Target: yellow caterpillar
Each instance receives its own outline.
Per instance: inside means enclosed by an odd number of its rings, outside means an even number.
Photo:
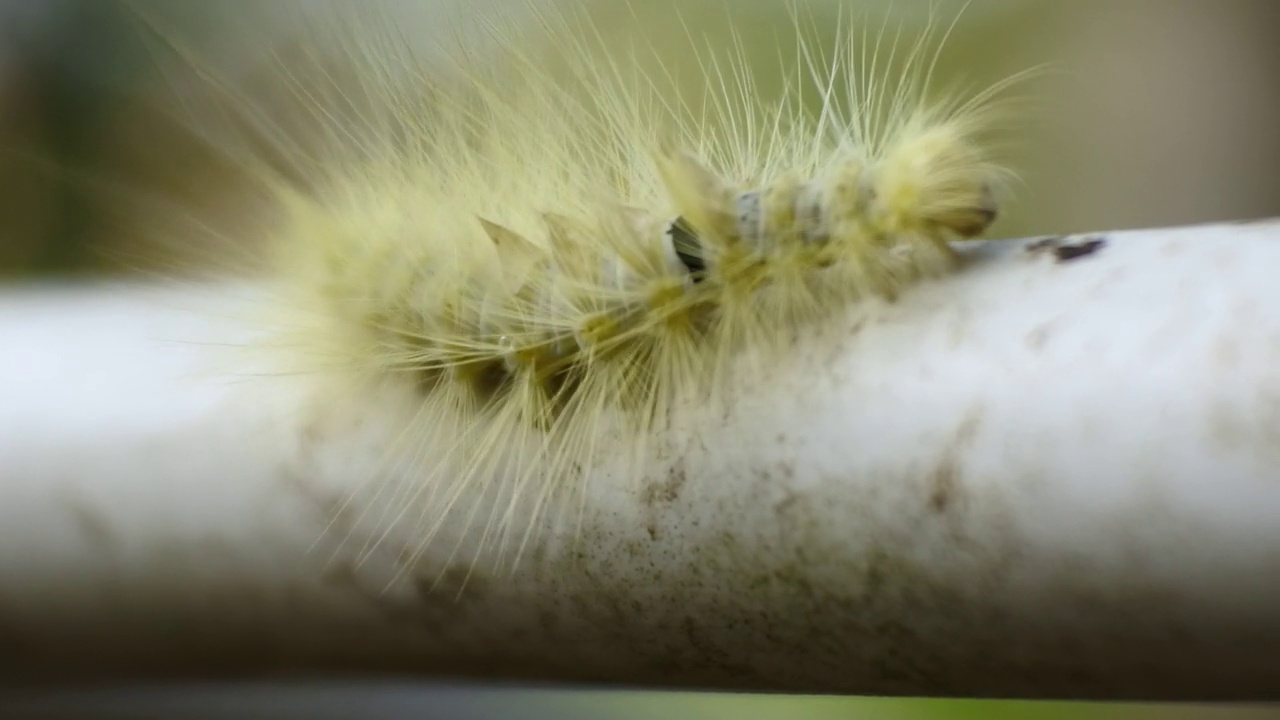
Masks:
[[[352,388],[391,383],[419,408],[397,437],[403,450],[355,501],[369,551],[394,529],[415,539],[413,555],[426,551],[448,521],[481,535],[476,547],[499,548],[498,562],[515,561],[532,532],[571,513],[585,483],[607,464],[620,484],[651,457],[681,407],[722,404],[741,388],[768,380],[769,366],[786,355],[796,327],[820,322],[852,302],[892,299],[916,283],[958,267],[952,241],[978,236],[996,219],[1011,175],[992,155],[987,139],[1004,83],[972,96],[927,96],[939,45],[926,35],[906,44],[883,29],[873,34],[841,22],[835,54],[823,58],[799,21],[794,27],[800,53],[779,98],[761,98],[739,49],[725,59],[692,47],[676,60],[697,69],[703,86],[692,93],[670,73],[671,57],[642,71],[634,47],[601,36],[583,14],[539,10],[536,23],[506,24],[496,15],[476,23],[485,50],[465,39],[449,47],[447,64],[420,64],[388,35],[360,38],[353,56],[360,88],[331,86],[327,101],[296,85],[328,139],[314,153],[292,155],[303,181],[261,169],[283,212],[273,231],[271,274],[281,291],[291,357],[299,367],[328,368]],[[456,427],[443,453],[427,458],[415,451],[426,428]]]

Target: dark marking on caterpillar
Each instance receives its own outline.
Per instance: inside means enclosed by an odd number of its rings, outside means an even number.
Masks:
[[[681,215],[669,225],[667,233],[671,239],[672,246],[676,255],[689,273],[692,280],[695,284],[700,282],[705,278],[706,270],[706,263],[702,253],[702,247],[695,232],[685,218]]]

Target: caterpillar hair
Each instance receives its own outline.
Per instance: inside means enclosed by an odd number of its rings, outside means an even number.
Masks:
[[[673,54],[602,29],[587,10],[529,6],[518,22],[493,9],[444,40],[430,62],[395,29],[363,18],[339,45],[346,76],[333,71],[331,53],[305,46],[313,73],[285,65],[284,81],[319,131],[310,143],[246,104],[242,118],[269,143],[227,145],[269,191],[279,212],[269,231],[267,271],[277,292],[269,310],[274,339],[264,341],[288,371],[324,377],[323,403],[359,402],[368,392],[392,392],[407,405],[384,462],[339,509],[347,542],[362,542],[365,557],[395,538],[410,538],[398,561],[407,569],[429,554],[476,549],[460,562],[515,568],[537,533],[574,526],[585,482],[616,482],[620,492],[634,492],[640,469],[678,455],[691,423],[724,408],[786,361],[798,332],[821,325],[853,303],[885,303],[963,265],[953,243],[981,236],[998,217],[1015,175],[999,161],[996,143],[1011,79],[974,93],[934,91],[939,58],[949,27],[916,34],[843,16],[827,36],[799,10],[778,55],[783,71],[774,94],[765,93],[740,34],[722,50],[707,49],[687,28],[688,47]]]

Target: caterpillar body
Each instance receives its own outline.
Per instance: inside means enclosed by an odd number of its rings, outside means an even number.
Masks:
[[[300,364],[326,362],[355,387],[392,383],[418,408],[398,434],[402,452],[370,482],[360,516],[369,553],[394,530],[414,538],[411,565],[449,522],[460,523],[512,567],[535,530],[562,519],[607,459],[623,484],[669,431],[679,407],[721,403],[752,383],[767,382],[768,365],[785,356],[795,327],[818,323],[853,302],[885,300],[958,266],[952,242],[981,235],[995,220],[1012,174],[994,159],[987,137],[1004,83],[969,97],[926,98],[939,46],[922,37],[904,51],[881,30],[873,46],[842,23],[836,52],[821,58],[795,23],[802,53],[779,99],[762,100],[740,54],[723,63],[697,50],[684,57],[702,80],[691,96],[669,73],[639,70],[639,61],[601,39],[581,17],[538,11],[537,29],[480,22],[491,40],[483,53],[466,41],[450,47],[448,67],[421,66],[388,39],[363,57],[359,107],[345,87],[332,108],[303,91],[330,142],[306,159],[305,183],[263,170],[284,214],[273,232],[272,270],[290,313],[290,356]],[[444,450],[427,461],[414,447],[441,427],[453,428]],[[896,81],[874,60],[887,54],[902,61]]]

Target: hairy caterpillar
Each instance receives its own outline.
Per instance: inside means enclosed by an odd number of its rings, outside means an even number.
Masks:
[[[449,46],[447,66],[419,66],[410,50],[386,34],[357,59],[358,92],[321,71],[322,89],[290,85],[323,128],[315,151],[276,132],[277,147],[295,172],[280,172],[250,153],[247,160],[272,192],[282,215],[272,232],[270,273],[279,287],[290,361],[302,369],[330,369],[349,394],[390,384],[414,404],[382,471],[353,502],[368,553],[394,532],[415,539],[408,565],[444,534],[478,533],[480,550],[497,549],[495,563],[515,563],[534,532],[571,514],[586,479],[605,466],[623,484],[665,439],[682,407],[725,404],[742,387],[768,380],[768,366],[786,357],[795,327],[817,323],[851,302],[887,300],[959,265],[951,242],[978,236],[994,221],[1012,174],[995,160],[988,141],[1004,82],[972,96],[928,97],[940,45],[928,34],[906,43],[885,28],[860,34],[842,21],[834,54],[821,55],[796,22],[800,53],[778,99],[761,98],[739,47],[725,60],[692,47],[681,59],[703,83],[691,93],[662,62],[644,67],[636,53],[600,36],[583,16],[540,10],[535,28],[488,18],[476,26],[489,41],[479,51],[465,38]],[[417,422],[422,417],[456,429],[427,456]]]

